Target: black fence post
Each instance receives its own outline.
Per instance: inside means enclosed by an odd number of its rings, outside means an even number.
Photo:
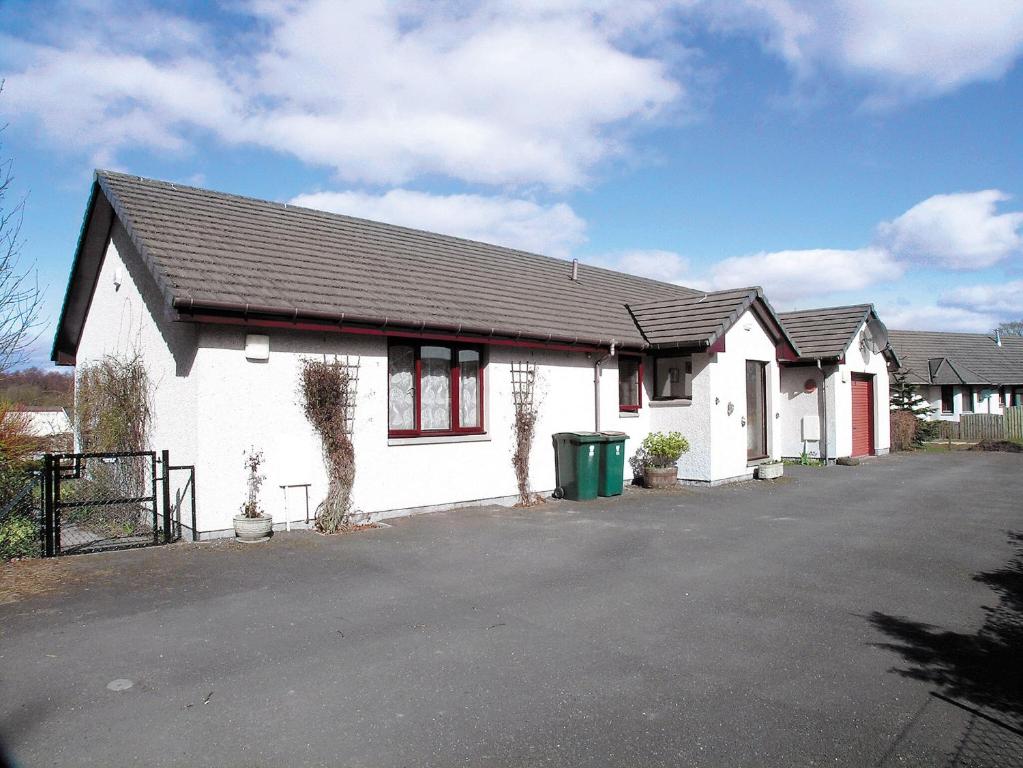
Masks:
[[[43,539],[44,557],[54,557],[54,520],[52,474],[53,458],[51,454],[46,453],[43,460],[42,487],[42,505]]]
[[[61,538],[61,515],[60,511],[61,491],[61,473],[63,464],[62,455],[58,454],[51,459],[50,485],[51,531],[53,556],[60,556],[62,551]]]
[[[164,540],[165,544],[171,541],[171,530],[170,475],[169,450],[163,450],[161,455],[164,469],[162,494],[163,498],[163,520]]]
[[[191,468],[191,481],[190,485],[191,495],[192,538],[193,542],[199,541],[199,533],[197,529],[196,497],[195,482],[195,468],[193,464]]]

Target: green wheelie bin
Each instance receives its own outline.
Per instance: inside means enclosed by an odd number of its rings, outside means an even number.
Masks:
[[[590,500],[597,497],[600,471],[600,450],[603,440],[602,436],[595,432],[562,432],[553,435],[556,466],[556,487],[554,493],[554,497],[575,500]]]
[[[600,456],[599,467],[598,494],[603,497],[622,495],[624,482],[625,440],[629,437],[626,433],[615,431],[600,432],[601,440],[599,451]]]

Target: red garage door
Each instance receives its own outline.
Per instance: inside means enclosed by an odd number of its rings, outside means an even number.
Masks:
[[[874,454],[874,387],[872,375],[854,373],[851,380],[852,388],[852,456],[856,457]]]

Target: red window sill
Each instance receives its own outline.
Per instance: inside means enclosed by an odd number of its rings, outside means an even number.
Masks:
[[[425,438],[457,436],[482,435],[486,433],[485,429],[474,429],[470,430],[442,430],[420,431],[388,431],[388,438],[412,438],[421,437]]]
[[[619,409],[620,412],[638,412],[641,407],[637,405],[638,406],[620,406]]]

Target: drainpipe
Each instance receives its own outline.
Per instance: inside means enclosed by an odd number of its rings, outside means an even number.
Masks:
[[[615,355],[616,342],[612,339],[609,350],[609,354],[601,356],[594,363],[594,431],[599,433],[601,429],[600,418],[600,394],[601,366],[604,360]]]
[[[822,374],[823,413],[823,423],[821,431],[821,460],[826,466],[828,453],[830,447],[828,443],[828,422],[827,418],[828,408],[827,404],[828,386],[827,388],[828,377],[824,370],[820,359],[818,357],[817,364],[818,368]]]

